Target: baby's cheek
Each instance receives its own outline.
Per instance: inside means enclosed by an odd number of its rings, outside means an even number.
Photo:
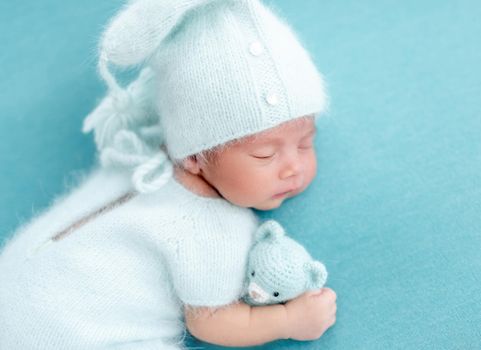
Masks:
[[[305,181],[304,187],[306,187],[312,182],[315,177],[317,170],[317,162],[315,154],[315,152],[312,152],[310,156],[308,158],[306,166]]]
[[[242,175],[238,177],[238,182],[236,188],[237,195],[241,198],[248,202],[256,198],[263,189],[263,186],[265,186],[263,178],[258,173],[250,171],[244,171]]]
[[[268,184],[269,186],[269,181],[272,182],[272,178],[271,178],[265,174],[261,174],[259,177],[259,175],[251,177],[249,181],[249,189],[248,191],[253,198],[255,198],[263,194],[261,193],[265,192],[269,190]]]

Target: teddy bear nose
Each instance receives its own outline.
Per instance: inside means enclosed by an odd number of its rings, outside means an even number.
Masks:
[[[260,297],[260,293],[259,295],[256,291],[250,291],[250,295],[253,299],[257,299]]]

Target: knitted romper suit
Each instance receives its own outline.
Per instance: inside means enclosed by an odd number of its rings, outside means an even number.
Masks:
[[[17,232],[0,254],[0,349],[163,349],[181,349],[184,334],[183,305],[202,306],[218,306],[227,305],[239,299],[243,293],[247,257],[258,222],[252,210],[235,206],[223,199],[196,196],[172,178],[159,191],[149,194],[137,194],[75,228],[60,239],[48,245],[42,244],[47,240],[90,212],[94,208],[99,208],[131,191],[131,183],[128,174],[99,169],[89,175],[83,183]]]

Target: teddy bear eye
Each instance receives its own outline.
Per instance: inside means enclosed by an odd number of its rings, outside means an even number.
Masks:
[[[255,275],[255,271],[252,271],[251,274],[252,277],[256,276]]]
[[[278,297],[279,296],[279,292],[274,292],[273,295],[274,297]]]

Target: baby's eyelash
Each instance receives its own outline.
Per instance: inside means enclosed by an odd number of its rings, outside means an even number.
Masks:
[[[274,154],[267,156],[260,156],[252,155],[252,157],[259,159],[268,159],[272,158],[275,154],[274,152]]]

